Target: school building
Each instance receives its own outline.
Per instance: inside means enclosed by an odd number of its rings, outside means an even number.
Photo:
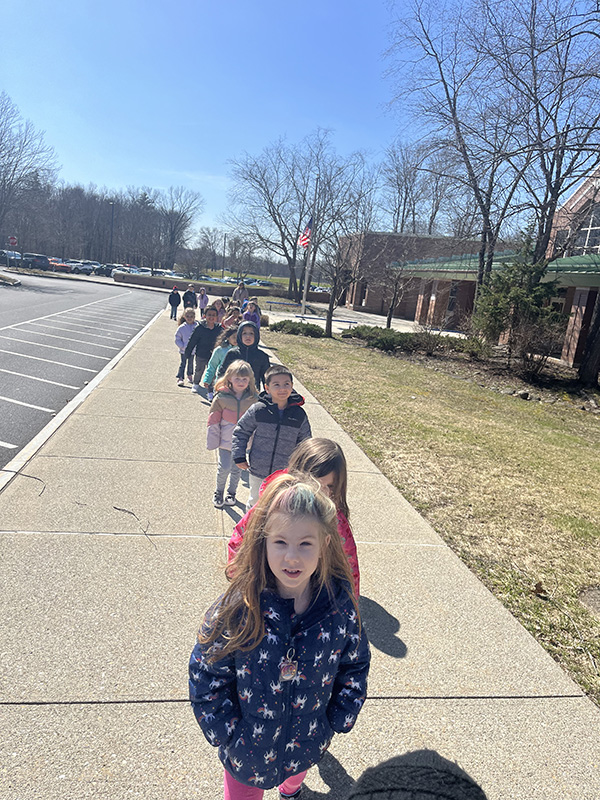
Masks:
[[[346,305],[356,310],[387,314],[389,293],[380,277],[383,265],[401,270],[406,278],[405,290],[394,316],[417,322],[421,325],[448,330],[463,330],[473,310],[478,270],[478,241],[457,242],[453,238],[375,232],[356,236],[352,269],[356,279],[347,292]],[[545,281],[557,280],[557,291],[552,304],[565,315],[565,335],[561,352],[555,354],[572,367],[580,363],[595,305],[600,299],[600,170],[583,182],[557,212],[551,244],[551,255],[559,255],[550,263]],[[493,269],[497,269],[512,257],[512,251],[500,252],[495,255]]]

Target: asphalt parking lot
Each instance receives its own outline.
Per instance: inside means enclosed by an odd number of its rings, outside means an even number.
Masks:
[[[61,281],[28,275],[19,287],[4,288],[0,296],[0,468],[4,467],[38,432],[104,368],[117,356],[132,338],[165,306],[166,298],[162,293],[148,292],[107,284]]]

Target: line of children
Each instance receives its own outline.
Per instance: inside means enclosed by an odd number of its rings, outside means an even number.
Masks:
[[[223,320],[222,325],[224,328],[237,327],[240,323],[242,321],[242,317],[240,309],[238,306],[234,305],[230,302],[226,310],[226,314]]]
[[[302,407],[304,399],[293,390],[293,380],[291,372],[282,365],[272,365],[267,371],[265,377],[265,391],[259,395],[259,400],[240,419],[233,432],[232,441],[232,453],[233,459],[240,469],[249,471],[250,496],[248,500],[247,509],[251,508],[258,500],[260,486],[266,477],[277,470],[286,468],[290,457],[297,444],[311,436],[311,427],[306,413]],[[252,441],[248,455],[247,450],[250,439]]]
[[[216,297],[212,304],[217,310],[218,314],[218,321],[221,325],[226,315],[226,309],[224,301],[221,297]]]
[[[237,333],[238,345],[223,358],[208,421],[207,448],[220,450],[214,506],[234,505],[241,469],[249,469],[250,496],[245,517],[239,522],[229,543],[228,590],[209,610],[190,660],[190,698],[197,719],[208,741],[218,748],[224,768],[224,800],[261,800],[264,790],[278,785],[281,798],[300,797],[307,769],[318,762],[329,745],[334,732],[349,732],[366,697],[370,653],[358,610],[359,576],[356,547],[348,521],[346,462],[340,446],[328,439],[311,439],[310,425],[302,406],[303,398],[294,392],[291,371],[277,364],[263,372],[265,389],[256,402],[252,378],[256,366],[238,359],[241,347],[258,359],[259,328],[246,322],[246,341]],[[238,360],[225,364],[237,350]]]
[[[191,391],[197,394],[201,394],[200,385],[204,371],[208,364],[217,338],[223,331],[222,327],[217,323],[218,315],[217,310],[211,306],[206,308],[202,322],[196,327],[191,336],[186,347],[185,355],[188,360],[192,354],[195,353],[195,367],[193,377],[193,385]]]
[[[206,308],[208,307],[209,302],[209,298],[206,290],[203,286],[198,289],[197,300],[199,310],[202,317],[204,317]]]
[[[177,311],[178,307],[181,303],[181,296],[176,285],[175,285],[169,295],[168,300],[169,304],[171,307],[170,319],[177,319]]]
[[[217,747],[224,770],[224,800],[260,800],[265,790],[278,785],[280,798],[300,797],[307,769],[320,761],[334,734],[350,732],[366,697],[370,653],[352,586],[350,569],[337,530],[336,507],[313,478],[282,474],[275,477],[265,489],[249,521],[241,547],[226,569],[230,587],[209,609],[189,662],[190,698],[194,713],[209,743]]]
[[[209,360],[203,375],[201,381],[207,390],[207,400],[213,401],[213,385],[215,381],[217,371],[224,359],[227,353],[236,345],[237,339],[237,328],[231,328],[224,331],[216,343]]]
[[[187,356],[187,346],[192,335],[199,324],[196,318],[195,308],[189,307],[184,309],[183,313],[179,320],[179,324],[175,336],[175,342],[179,350],[180,356],[180,365],[176,376],[178,386],[184,386],[184,379],[187,365],[187,375],[190,382],[192,381],[193,365],[193,361],[194,357],[192,353]]]
[[[254,322],[260,330],[260,310],[258,304],[254,300],[250,300],[243,315],[243,320]]]
[[[316,479],[325,493],[335,504],[337,511],[337,522],[338,532],[352,572],[356,598],[360,596],[360,576],[356,545],[349,521],[350,514],[347,502],[347,468],[345,456],[339,444],[327,438],[310,438],[301,442],[293,451],[286,471],[292,474],[307,474]],[[241,545],[248,522],[253,512],[252,507],[236,525],[228,544],[228,560],[232,559]],[[268,476],[261,486],[259,491],[260,495],[271,481],[285,470],[280,470]]]
[[[264,384],[265,374],[271,364],[267,353],[259,348],[260,332],[257,326],[252,322],[244,322],[238,327],[237,346],[228,352],[217,372],[217,377],[221,377],[231,362],[240,358],[250,364],[253,368],[257,390]]]
[[[218,449],[218,465],[216,485],[213,501],[215,508],[222,508],[224,504],[231,506],[236,503],[236,492],[240,477],[240,470],[233,460],[231,451],[233,431],[240,418],[258,399],[252,370],[249,364],[241,360],[237,360],[230,365],[222,378],[218,379],[215,385],[215,395],[210,408],[207,425],[207,450]],[[224,491],[229,477],[229,485],[224,498]]]

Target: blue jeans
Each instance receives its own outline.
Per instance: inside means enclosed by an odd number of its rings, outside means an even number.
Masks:
[[[172,305],[171,306],[171,310],[170,319],[176,319],[177,317],[177,312],[178,306]]]
[[[180,355],[181,360],[179,369],[176,376],[178,380],[184,380],[186,373],[186,361],[185,352]],[[192,375],[194,371],[194,358],[193,353],[187,360],[187,375]]]
[[[235,495],[240,478],[241,471],[237,465],[233,460],[231,450],[219,448],[218,453],[218,466],[216,490],[224,492],[229,474],[229,484],[228,493]]]

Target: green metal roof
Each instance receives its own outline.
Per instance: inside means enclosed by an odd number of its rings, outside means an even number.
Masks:
[[[418,259],[407,263],[393,262],[390,266],[400,268],[419,277],[438,277],[441,272],[446,280],[468,280],[477,278],[479,264],[477,255],[468,254],[450,257]],[[548,264],[548,272],[554,275],[600,275],[600,253],[556,259]],[[492,269],[496,270],[515,257],[515,251],[504,251],[495,254]]]

